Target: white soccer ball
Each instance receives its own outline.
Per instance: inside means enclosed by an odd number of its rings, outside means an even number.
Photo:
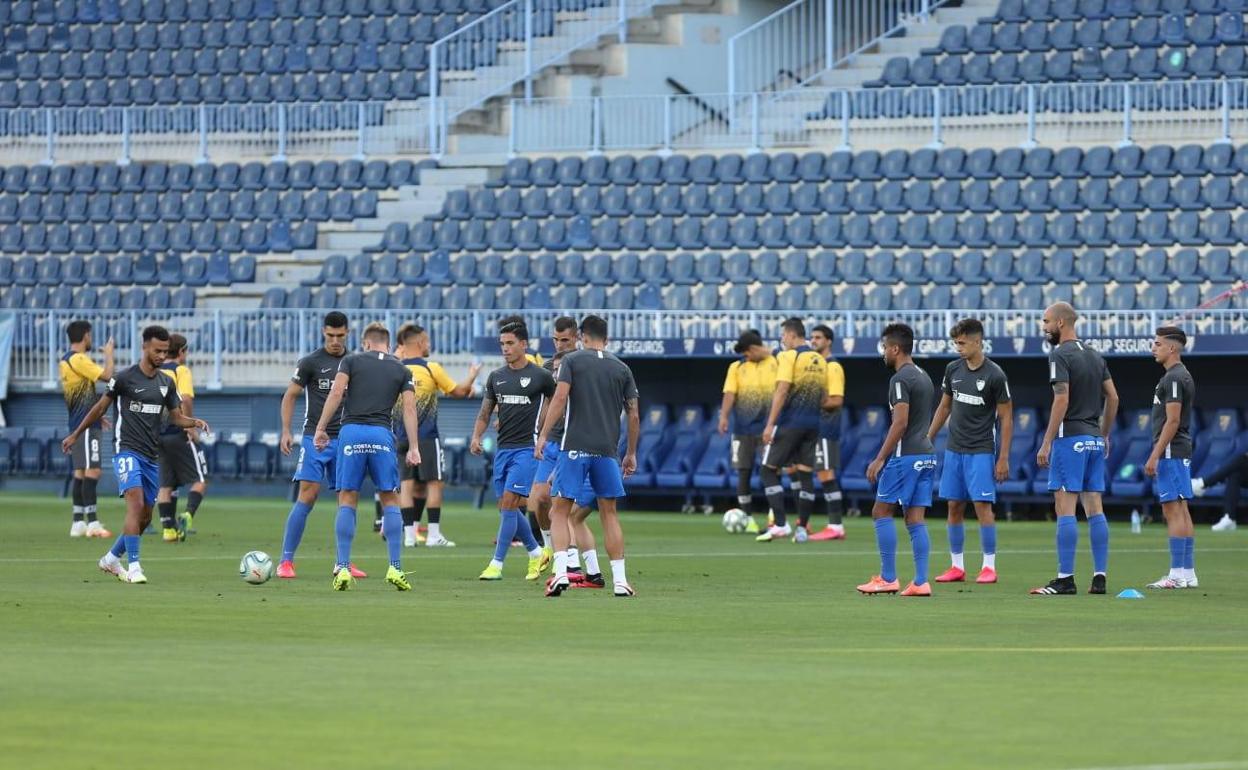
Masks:
[[[267,553],[260,551],[250,551],[242,558],[239,568],[240,577],[246,582],[253,585],[260,585],[270,580],[274,575],[275,569],[272,561]]]
[[[744,511],[738,508],[732,508],[724,513],[722,519],[722,525],[725,530],[730,533],[741,533],[745,531],[749,522],[749,517]]]

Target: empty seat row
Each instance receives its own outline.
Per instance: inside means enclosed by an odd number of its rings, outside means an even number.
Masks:
[[[1228,284],[1248,274],[1248,249],[1233,256],[1227,248],[1214,248],[1203,253],[1187,247],[1170,254],[1161,249],[1137,250],[1070,249],[1009,251],[906,251],[878,250],[813,251],[711,252],[583,254],[579,252],[506,255],[436,252],[428,254],[333,255],[323,261],[319,275],[304,282],[311,286],[429,285],[438,286],[552,286],[556,287],[664,285],[829,284],[897,283],[906,285],[1001,284],[1019,283],[1026,285],[1092,283]],[[6,275],[0,260],[0,277]]]
[[[0,288],[0,308],[11,309],[43,308],[57,310],[69,309],[130,310],[182,310],[195,308],[195,290],[189,286],[174,290],[164,287],[146,289],[139,287],[124,289],[114,286],[97,289],[91,286],[76,288],[62,285],[57,287],[37,286],[26,288],[18,286]]]
[[[1100,178],[1082,179],[981,180],[842,182],[761,185],[688,185],[537,188],[501,190],[455,191],[449,194],[440,213],[429,220],[477,221],[589,217],[665,217],[748,216],[805,214],[974,212],[981,213],[1116,211],[1232,210],[1248,206],[1248,177],[1222,177],[1142,178],[1131,177],[1115,180]]]
[[[112,164],[45,165],[0,167],[0,177],[4,193],[116,193],[216,191],[313,190],[379,190],[417,184],[421,170],[437,163],[425,160],[418,164],[406,159],[389,163],[383,160],[365,161],[351,160],[339,163],[330,159],[316,163],[304,160],[295,162],[199,164],[135,163],[124,166]]]
[[[14,194],[0,194],[0,224],[23,223],[122,223],[137,222],[268,221],[349,221],[377,216],[377,192],[370,190],[358,193],[339,191],[335,193],[290,191],[282,193],[272,190],[255,193],[248,191],[232,193],[219,190],[211,193],[134,193],[103,194],[71,193],[29,194],[20,200]]]
[[[1167,14],[1205,14],[1225,11],[1242,12],[1248,9],[1248,4],[1243,0],[1001,0],[996,13],[986,20],[994,22],[1007,22],[1067,20],[1075,21],[1090,20],[1151,18],[1160,17]]]
[[[0,23],[46,26],[61,23],[98,24],[138,24],[144,22],[179,22],[192,21],[245,22],[255,20],[356,17],[361,18],[489,11],[501,4],[498,0],[14,0],[3,5],[0,11]]]
[[[1034,247],[1239,246],[1248,243],[1248,211],[1177,212],[1094,211],[1082,213],[1032,214],[851,214],[847,216],[690,217],[534,219],[519,220],[419,222],[410,227],[401,223],[389,225],[375,251],[484,251],[593,249],[670,250],[845,247],[864,248],[997,248]],[[6,238],[15,238],[12,225],[0,232],[0,250],[13,251]]]
[[[1062,20],[1051,24],[1043,21],[1001,23],[981,22],[969,28],[962,25],[952,25],[943,31],[938,46],[923,50],[924,54],[1008,53],[1061,51],[1071,51],[1086,47],[1101,48],[1146,48],[1163,46],[1238,44],[1244,43],[1244,17],[1242,13],[1225,12],[1219,15],[1200,14],[1187,18],[1174,13],[1162,18],[1147,18],[1133,22],[1123,18],[1103,23],[1097,20]]]
[[[1099,146],[1086,149],[1075,146],[1055,151],[1046,147],[966,150],[961,148],[848,152],[755,154],[744,158],[738,154],[661,157],[657,155],[577,158],[515,158],[508,163],[499,179],[487,184],[487,188],[506,188],[625,185],[781,183],[839,181],[974,179],[1081,177],[1234,175],[1248,172],[1248,144],[1237,148],[1226,144],[1173,146],[1160,144],[1145,149],[1135,145],[1118,148]]]
[[[190,255],[184,258],[175,251],[158,256],[151,253],[142,253],[133,257],[127,254],[110,256],[99,254],[84,258],[79,255],[12,258],[0,255],[0,285],[67,287],[118,285],[152,285],[200,287],[208,285],[227,286],[233,283],[254,283],[256,272],[256,257],[249,255],[233,256],[222,251],[208,256]]]
[[[282,219],[267,223],[258,221],[245,224],[235,221],[220,223],[208,221],[195,224],[183,221],[171,225],[164,222],[90,225],[5,225],[0,228],[0,251],[9,254],[83,254],[156,251],[199,252],[213,251],[265,253],[315,248],[318,227],[311,220],[293,224]]]

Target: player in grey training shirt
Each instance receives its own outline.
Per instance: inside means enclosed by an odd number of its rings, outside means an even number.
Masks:
[[[1187,339],[1183,330],[1174,326],[1163,326],[1156,330],[1153,346],[1154,359],[1166,369],[1155,390],[1152,409],[1153,447],[1144,469],[1145,474],[1153,478],[1153,489],[1161,505],[1168,529],[1170,553],[1169,574],[1147,586],[1154,589],[1183,589],[1199,587],[1194,567],[1194,529],[1188,504],[1193,495],[1191,469],[1193,444],[1190,432],[1190,417],[1195,395],[1194,380],[1180,359]]]
[[[984,355],[984,331],[982,323],[976,319],[963,319],[950,332],[960,357],[947,366],[942,382],[942,397],[928,432],[928,440],[933,440],[948,419],[949,434],[938,494],[948,501],[948,533],[952,565],[946,572],[936,577],[936,582],[961,582],[965,580],[964,551],[964,519],[967,502],[972,503],[979,523],[983,556],[983,565],[977,583],[995,583],[996,528],[993,509],[996,483],[1009,477],[1009,455],[1013,429],[1011,397],[1006,375],[1000,367]],[[997,434],[998,419],[1001,432]]]
[[[140,535],[152,519],[152,507],[158,494],[160,437],[164,424],[164,412],[168,411],[168,424],[183,428],[195,428],[206,432],[210,429],[206,422],[183,415],[174,383],[159,370],[169,350],[170,334],[162,326],[149,326],[142,331],[143,347],[139,363],[124,370],[110,380],[106,391],[72,432],[62,442],[62,450],[68,455],[82,433],[99,420],[114,402],[118,405],[115,420],[116,445],[113,463],[120,493],[126,503],[126,517],[123,533],[99,562],[100,569],[128,583],[147,583],[139,559]],[[123,554],[128,556],[128,568],[123,570],[120,559]]]
[[[482,455],[481,440],[494,409],[498,412],[498,449],[494,457],[493,478],[500,516],[500,522],[493,559],[479,577],[483,580],[500,580],[506,553],[517,533],[530,555],[526,580],[536,580],[544,568],[542,551],[530,527],[520,512],[524,499],[528,497],[535,476],[537,461],[533,451],[539,419],[555,388],[554,379],[548,371],[531,363],[526,357],[528,340],[527,326],[521,318],[504,318],[499,325],[499,342],[506,365],[492,372],[487,378],[482,406],[476,419],[469,449],[475,455]]]
[[[390,562],[385,580],[401,592],[412,589],[400,565],[403,538],[399,496],[399,468],[392,425],[392,411],[397,400],[402,397],[403,420],[410,444],[405,460],[411,465],[419,465],[418,422],[411,372],[390,353],[390,332],[384,325],[375,322],[366,328],[362,339],[363,351],[343,358],[317,425],[313,441],[318,450],[324,450],[330,442],[327,427],[341,403],[342,409],[338,451],[335,460],[339,507],[336,522],[337,564],[333,584],[334,590],[348,590],[355,582],[350,570],[350,551],[354,536],[359,489],[367,475],[378,490],[383,507],[383,530]]]
[[[296,577],[294,558],[304,532],[308,516],[316,503],[322,483],[328,483],[331,489],[335,488],[335,460],[340,423],[339,414],[333,414],[325,427],[330,440],[324,450],[317,450],[312,440],[339,366],[345,354],[349,319],[340,311],[330,311],[324,318],[322,331],[323,344],[320,349],[300,359],[287,387],[281,403],[282,432],[279,446],[283,455],[289,455],[295,446],[290,429],[293,418],[296,399],[302,392],[305,404],[302,437],[299,447],[299,459],[293,479],[299,483],[297,498],[287,518],[283,535],[282,557],[277,570],[278,578],[291,579]],[[363,573],[356,570],[356,577],[364,577]]]
[[[611,560],[615,596],[630,596],[634,593],[626,578],[623,534],[618,521],[616,500],[624,496],[623,478],[631,475],[636,469],[636,448],[640,430],[638,403],[639,395],[631,370],[607,350],[607,322],[592,314],[582,320],[580,328],[584,349],[566,356],[561,363],[556,390],[535,449],[539,461],[555,422],[563,418],[565,431],[553,486],[555,501],[551,511],[552,531],[555,547],[555,571],[547,586],[547,596],[559,596],[568,586],[568,518],[573,503],[589,482],[598,501],[608,554]],[[627,413],[628,425],[627,449],[621,462],[616,460],[621,412]]]
[[[868,481],[877,485],[876,500],[872,511],[881,561],[881,572],[857,588],[863,594],[896,593],[900,590],[896,569],[896,534],[893,517],[897,508],[903,512],[911,541],[915,564],[915,578],[900,594],[904,596],[931,596],[931,589],[927,577],[930,543],[924,519],[931,502],[935,461],[932,444],[928,437],[935,397],[931,378],[912,361],[914,331],[906,324],[891,324],[882,331],[881,339],[885,363],[894,373],[888,385],[888,402],[892,411],[891,426],[879,451],[867,470]]]
[[[1079,340],[1075,329],[1078,318],[1073,306],[1060,301],[1046,309],[1043,318],[1043,329],[1050,347],[1048,376],[1054,394],[1049,423],[1037,455],[1038,467],[1049,469],[1048,488],[1054,492],[1057,523],[1058,570],[1056,578],[1046,585],[1032,590],[1033,595],[1072,595],[1078,592],[1073,578],[1079,530],[1075,518],[1078,503],[1082,502],[1088,521],[1094,572],[1089,592],[1100,595],[1106,592],[1106,573],[1108,561],[1109,529],[1103,511],[1102,495],[1107,483],[1106,459],[1108,455],[1110,435],[1118,409],[1118,396],[1104,360],[1097,351]]]

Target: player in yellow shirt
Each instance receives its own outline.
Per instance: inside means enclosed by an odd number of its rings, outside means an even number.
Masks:
[[[827,391],[820,420],[819,439],[816,447],[815,472],[821,486],[828,519],[828,526],[820,531],[809,535],[809,539],[815,541],[844,539],[845,533],[843,522],[843,496],[838,477],[841,458],[839,444],[841,432],[842,411],[845,395],[845,376],[843,367],[832,355],[834,333],[829,326],[821,324],[813,328],[811,334],[811,346],[827,361]],[[798,535],[809,526],[804,519],[800,524]]]
[[[97,400],[96,383],[102,381],[106,383],[113,378],[115,369],[113,340],[109,338],[101,349],[104,360],[103,367],[96,363],[89,354],[93,346],[92,325],[84,320],[75,320],[65,328],[70,349],[60,359],[59,370],[62,389],[68,413],[70,430],[76,429]],[[100,453],[103,424],[97,423],[84,430],[72,449],[73,480],[71,486],[73,518],[70,537],[112,537],[97,519],[97,488],[101,473]]]
[[[160,485],[156,503],[163,529],[162,538],[165,542],[183,541],[192,530],[194,518],[205,494],[207,465],[204,453],[198,442],[197,430],[167,425],[160,436]],[[183,414],[190,418],[195,396],[192,373],[187,363],[189,350],[186,338],[179,334],[170,334],[169,354],[159,370],[171,379],[181,401]],[[176,490],[183,486],[189,486],[186,509],[182,515],[176,515],[177,503]]]
[[[454,398],[468,398],[481,367],[479,363],[472,364],[465,380],[457,385],[438,363],[427,360],[432,348],[429,334],[423,327],[410,323],[399,328],[395,355],[412,372],[419,427],[419,448],[422,462],[420,466],[401,468],[400,504],[404,527],[404,544],[410,548],[418,543],[419,522],[423,511],[428,512],[428,529],[425,545],[432,547],[454,547],[454,542],[447,539],[440,530],[443,495],[443,457],[437,425],[438,400],[441,394]],[[404,441],[400,441],[397,456],[401,457],[408,451]]]
[[[765,446],[761,474],[767,500],[774,514],[774,523],[757,538],[761,543],[794,534],[786,519],[784,490],[779,475],[780,468],[793,467],[790,486],[797,498],[797,511],[802,520],[808,520],[814,505],[813,470],[821,416],[827,390],[827,361],[807,344],[805,325],[801,319],[794,317],[783,322],[781,341],[784,349],[777,358],[777,381],[762,439]]]
[[[737,474],[737,498],[739,507],[747,512],[756,513],[751,486],[751,476],[759,449],[762,445],[762,435],[776,383],[777,361],[763,341],[760,332],[751,328],[741,334],[733,350],[741,357],[729,365],[724,385],[718,427],[720,434],[726,434],[732,425],[731,463]]]

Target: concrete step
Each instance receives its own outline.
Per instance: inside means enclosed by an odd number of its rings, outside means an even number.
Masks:
[[[318,232],[318,247],[331,250],[337,253],[355,253],[361,251],[365,248],[377,246],[380,241],[379,233],[357,232],[338,232]]]
[[[908,35],[903,37],[888,38],[880,42],[876,49],[878,53],[887,54],[891,57],[900,56],[917,56],[922,49],[934,47],[939,44],[939,36],[933,37]]]
[[[379,202],[376,220],[365,220],[371,222],[379,222],[384,223],[380,228],[381,232],[385,230],[385,226],[392,222],[398,221],[410,223],[439,212],[442,208],[432,201],[422,201],[409,201]]]
[[[938,21],[943,25],[953,25],[960,24],[970,26],[975,24],[980,18],[992,15],[993,10],[987,10],[987,6],[981,7],[972,6],[968,7],[964,6],[959,8],[941,8],[935,14]]]

